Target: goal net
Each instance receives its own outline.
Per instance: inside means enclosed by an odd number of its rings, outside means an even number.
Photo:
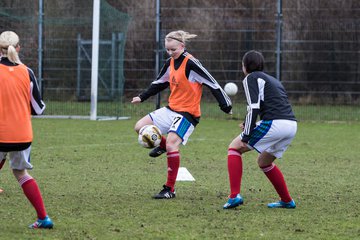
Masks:
[[[29,0],[19,4],[14,4],[10,1],[5,1],[0,7],[0,25],[18,33],[20,37],[22,49],[20,56],[23,62],[33,69],[38,79],[42,94],[47,107],[45,113],[47,115],[66,117],[76,117],[85,118],[90,116],[91,88],[92,47],[93,11],[93,0],[66,1],[44,0]],[[112,6],[105,0],[100,1],[99,15],[99,32],[97,84],[97,116],[122,117],[122,104],[124,92],[124,54],[128,25],[131,18],[128,14],[122,12]]]

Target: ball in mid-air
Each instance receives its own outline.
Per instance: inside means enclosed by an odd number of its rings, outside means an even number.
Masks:
[[[225,91],[227,95],[232,96],[236,95],[236,94],[238,90],[238,88],[236,84],[232,82],[230,82],[226,84],[225,83],[224,90]]]
[[[159,146],[161,141],[162,134],[159,128],[154,125],[145,125],[140,129],[138,137],[138,141],[140,145],[146,148],[153,148]]]

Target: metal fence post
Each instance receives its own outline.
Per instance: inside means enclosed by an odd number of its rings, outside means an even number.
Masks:
[[[155,71],[155,75],[156,77],[160,70],[160,48],[161,50],[160,41],[160,30],[161,26],[160,9],[160,0],[157,0],[156,3],[156,62]],[[161,96],[160,93],[158,93],[156,99],[156,109],[159,109],[160,107]]]
[[[42,67],[43,59],[43,45],[42,41],[43,35],[43,14],[44,16],[43,9],[43,0],[39,0],[38,4],[39,4],[38,23],[38,80],[40,95],[43,96],[43,81],[42,77],[43,65]]]
[[[276,78],[281,81],[281,59],[282,51],[281,47],[282,37],[282,16],[283,18],[282,11],[282,0],[278,0],[277,7],[277,20],[276,39]]]

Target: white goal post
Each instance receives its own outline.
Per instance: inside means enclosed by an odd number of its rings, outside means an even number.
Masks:
[[[94,0],[93,3],[93,21],[92,42],[92,51],[91,72],[91,101],[90,120],[97,120],[97,110],[98,88],[98,73],[99,51],[99,36],[100,14],[100,0]]]

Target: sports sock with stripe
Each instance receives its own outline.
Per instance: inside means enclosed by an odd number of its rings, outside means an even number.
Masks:
[[[274,164],[268,165],[270,166],[261,167],[261,169],[265,174],[272,184],[283,202],[290,202],[292,199],[290,195],[284,178],[282,173],[278,167],[273,163]]]
[[[177,176],[180,164],[180,155],[179,151],[174,151],[172,152],[168,152],[167,155],[167,163],[168,167],[167,172],[167,181],[165,185],[171,188],[171,191],[174,192],[174,188],[176,181]]]
[[[228,151],[228,162],[227,160],[228,166],[228,170],[230,186],[231,194],[228,196],[231,198],[235,198],[237,194],[241,193],[240,192],[242,175],[243,171],[242,162],[242,157],[240,152],[233,148],[229,148]]]
[[[22,188],[25,195],[28,199],[35,209],[37,213],[37,215],[39,219],[43,219],[47,216],[40,190],[35,180],[29,175],[24,175],[19,181],[19,183]]]

